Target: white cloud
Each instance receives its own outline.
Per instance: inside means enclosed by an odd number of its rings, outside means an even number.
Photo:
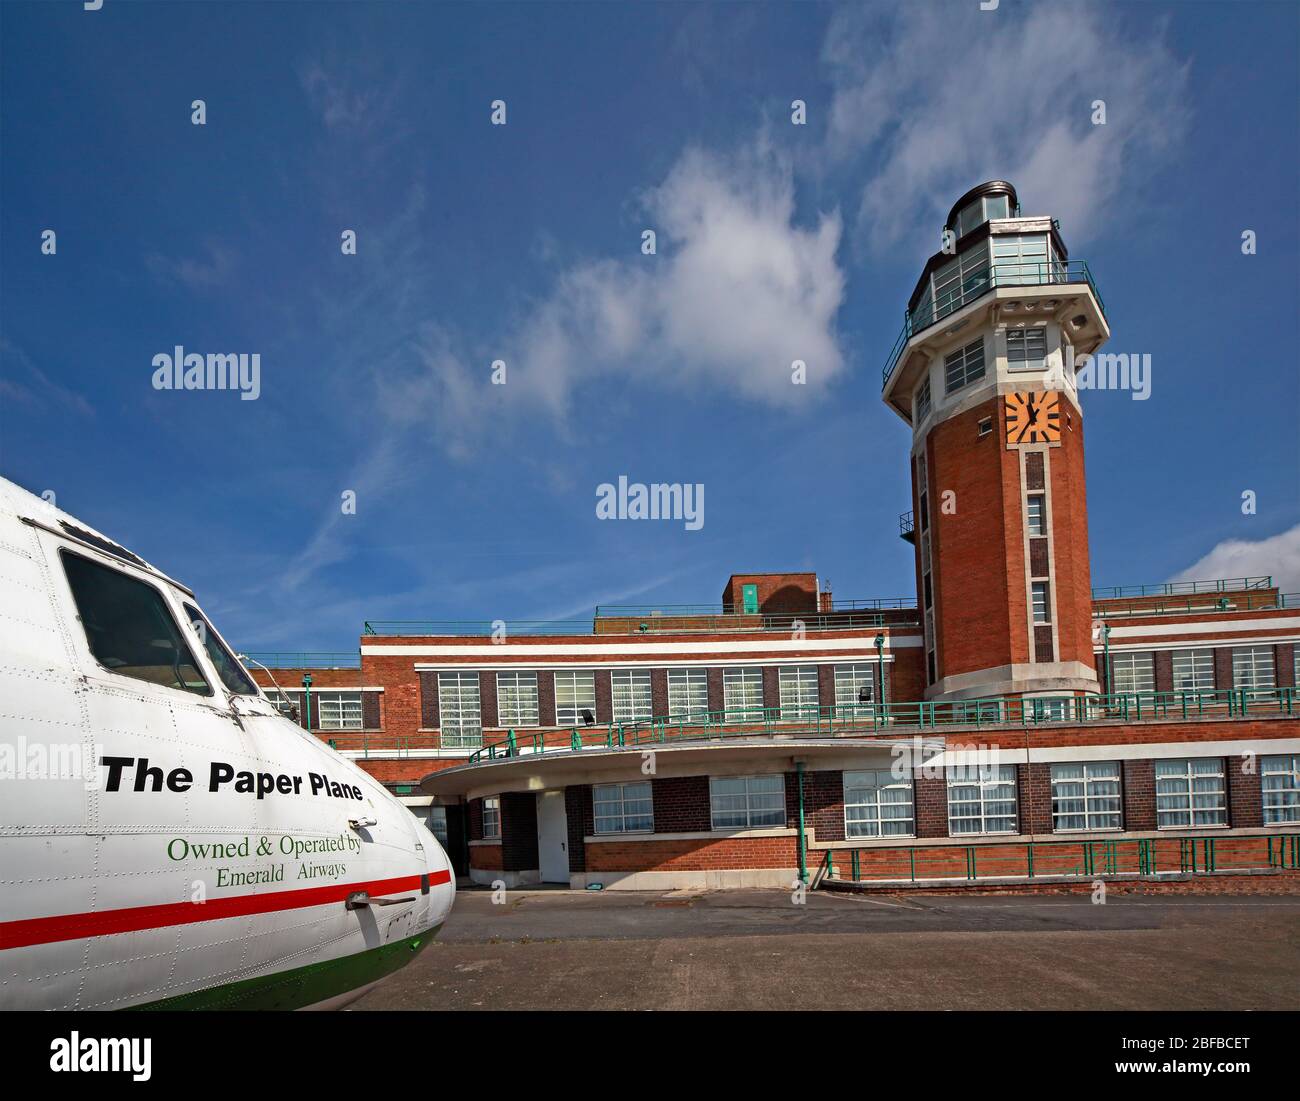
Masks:
[[[1173,577],[1173,581],[1205,580],[1254,576],[1272,576],[1274,585],[1285,593],[1300,593],[1300,523],[1288,530],[1258,541],[1232,539],[1221,542],[1194,564]]]
[[[719,392],[774,405],[805,403],[846,369],[834,322],[844,296],[845,277],[835,258],[842,231],[838,212],[822,214],[807,228],[796,223],[793,177],[787,162],[758,146],[729,159],[692,149],[684,153],[663,181],[640,197],[645,226],[657,232],[657,256],[641,256],[639,231],[630,237],[628,257],[587,259],[562,270],[546,292],[492,348],[471,349],[465,336],[433,323],[422,325],[415,343],[420,370],[379,379],[381,407],[400,424],[438,419],[442,443],[454,453],[467,454],[475,428],[495,402],[522,411],[540,406],[565,423],[577,389],[594,379],[612,378],[688,392]],[[497,357],[507,362],[507,386],[487,386],[488,364]],[[807,385],[792,385],[792,362],[807,364]]]
[[[888,13],[856,6],[839,10],[831,20],[823,50],[834,89],[826,145],[826,163],[868,172],[858,212],[858,231],[873,248],[882,249],[922,232],[937,242],[940,223],[957,197],[976,183],[1002,177],[1015,183],[1027,213],[1049,213],[1062,219],[1069,241],[1085,240],[1178,141],[1187,124],[1186,67],[1157,36],[1133,33],[1113,9],[1081,5],[1003,6],[989,13],[964,5],[913,4]],[[1092,104],[1098,98],[1107,104],[1106,125],[1092,125]]]

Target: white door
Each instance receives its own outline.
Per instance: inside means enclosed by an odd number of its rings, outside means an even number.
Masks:
[[[542,882],[559,883],[570,883],[567,847],[567,819],[565,807],[565,795],[563,791],[546,791],[537,794],[538,849],[540,877]]]

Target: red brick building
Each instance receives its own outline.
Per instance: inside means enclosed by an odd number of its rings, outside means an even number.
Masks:
[[[1087,265],[1069,258],[1054,219],[1021,216],[1014,188],[995,180],[961,197],[946,223],[948,247],[927,261],[884,375],[883,400],[912,428],[912,507],[901,532],[915,548],[917,597],[834,602],[812,573],[733,574],[718,605],[598,608],[591,624],[564,631],[500,621],[475,632],[439,624],[367,624],[356,657],[267,661],[302,722],[391,786],[442,835],[465,876],[478,883],[562,882],[575,887],[782,886],[802,881],[914,882],[1062,881],[1246,871],[1262,875],[1300,866],[1300,725],[1294,696],[1300,597],[1282,593],[1265,577],[1094,591],[1090,583],[1079,368],[1110,336],[1103,307]]]

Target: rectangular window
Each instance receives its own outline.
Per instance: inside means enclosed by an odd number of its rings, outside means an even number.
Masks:
[[[862,771],[847,771],[843,773],[845,824],[845,838],[872,837],[911,836],[914,832],[913,787],[911,777],[896,778],[889,769]]]
[[[1040,494],[1032,494],[1027,497],[1027,513],[1028,533],[1032,536],[1045,536],[1046,529],[1045,496]]]
[[[703,723],[708,712],[708,680],[707,671],[702,669],[672,669],[667,672],[668,708],[669,717],[677,719],[693,719]]]
[[[916,394],[915,409],[915,420],[918,425],[927,417],[931,409],[931,391],[930,382],[927,376],[926,381],[919,387]]]
[[[1109,689],[1110,694],[1151,693],[1155,691],[1154,658],[1153,652],[1112,652],[1110,659],[1113,684]]]
[[[587,711],[593,724],[595,717],[595,699],[594,672],[588,671],[561,671],[554,673],[557,726],[579,726],[588,724],[582,713]]]
[[[945,373],[946,393],[950,394],[984,377],[985,369],[983,339],[981,338],[949,354],[944,359]]]
[[[1055,831],[1119,830],[1122,826],[1120,767],[1119,762],[1077,762],[1050,765],[1053,825]]]
[[[440,726],[443,746],[454,747],[477,746],[482,744],[482,732],[478,673],[439,673],[438,680]]]
[[[449,847],[449,835],[448,831],[446,807],[442,806],[431,806],[429,810],[428,827],[445,850]]]
[[[1261,757],[1261,780],[1263,807],[1263,824],[1270,825],[1300,822],[1300,754]]]
[[[485,797],[483,801],[483,839],[499,839],[501,835],[501,828],[500,805],[499,797]]]
[[[510,728],[540,726],[537,673],[533,672],[499,672],[497,678],[498,722],[500,726]]]
[[[1035,722],[1051,721],[1065,721],[1070,717],[1071,697],[1059,697],[1053,698],[1041,697],[1027,699],[1022,702],[1031,705],[1029,714]]]
[[[152,585],[121,571],[65,551],[59,552],[91,654],[99,665],[113,673],[159,686],[205,695],[213,694],[161,592]]]
[[[343,692],[319,691],[311,693],[316,700],[318,722],[317,729],[324,731],[329,730],[359,730],[363,728],[362,713],[362,692]]]
[[[301,705],[300,693],[296,692],[278,690],[274,687],[268,687],[263,690],[268,701],[284,716],[292,718],[295,711],[300,711]]]
[[[615,670],[611,674],[613,720],[618,723],[627,723],[648,720],[653,716],[650,670]]]
[[[1222,758],[1194,758],[1188,759],[1157,760],[1155,764],[1157,821],[1158,828],[1185,828],[1227,825],[1227,813],[1224,762]]]
[[[951,836],[977,834],[1015,833],[1017,828],[1015,765],[972,765],[948,765],[947,778],[949,831]]]
[[[1176,650],[1172,652],[1172,687],[1175,692],[1197,692],[1213,690],[1215,686],[1214,659],[1212,648]]]
[[[593,785],[594,826],[596,834],[642,832],[653,831],[652,786],[650,781]]]
[[[932,279],[933,317],[923,317],[916,320],[922,325],[939,320],[986,292],[990,288],[988,243],[985,241],[967,250],[934,272]]]
[[[1051,281],[1046,235],[997,235],[992,242],[994,280],[996,286],[1045,284]]]
[[[1233,688],[1257,690],[1263,693],[1271,692],[1275,687],[1274,652],[1272,646],[1254,646],[1250,647],[1235,647],[1232,652],[1233,672]]]
[[[779,668],[779,687],[780,721],[785,722],[817,719],[818,714],[819,697],[818,688],[818,671],[816,666],[787,666]]]
[[[1032,327],[1023,329],[1010,329],[1006,330],[1007,342],[1008,366],[1009,370],[1041,369],[1045,366],[1047,351],[1046,327]]]
[[[761,668],[730,668],[724,670],[723,679],[725,719],[729,722],[757,722],[763,720],[763,677]]]
[[[712,828],[716,830],[767,827],[783,827],[786,821],[784,797],[784,775],[779,774],[733,777],[710,777],[710,793]]]
[[[1050,606],[1047,582],[1032,582],[1032,602],[1033,622],[1041,624],[1050,623]]]
[[[836,717],[871,717],[874,713],[874,704],[877,690],[878,666],[874,664],[835,665],[834,676]]]

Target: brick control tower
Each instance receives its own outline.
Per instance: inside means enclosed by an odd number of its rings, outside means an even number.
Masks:
[[[973,187],[955,204],[944,228],[941,250],[929,259],[910,298],[904,328],[885,368],[882,399],[912,427],[913,520],[903,535],[915,544],[918,594],[923,619],[927,699],[956,700],[993,696],[1060,696],[1100,691],[1093,656],[1082,415],[1075,379],[1075,356],[1095,352],[1111,334],[1087,264],[1070,258],[1053,217],[1021,215],[1015,188],[1001,180]]]

